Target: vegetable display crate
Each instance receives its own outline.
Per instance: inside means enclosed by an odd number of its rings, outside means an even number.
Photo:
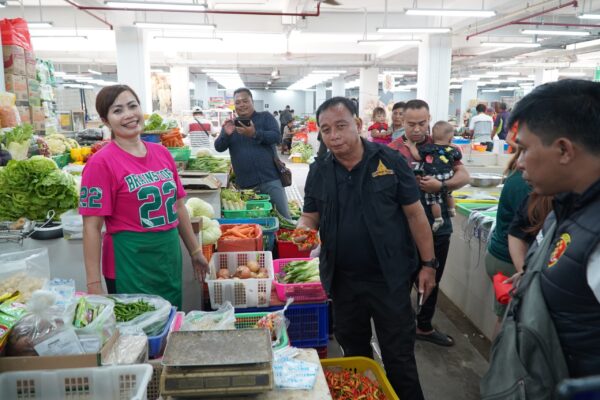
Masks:
[[[58,155],[52,156],[52,160],[54,160],[58,167],[62,169],[64,167],[68,164],[70,160],[70,155],[67,153],[66,153]]]
[[[180,161],[184,162],[188,161],[191,155],[191,149],[188,147],[169,147],[168,149],[175,161]]]
[[[282,301],[285,301],[289,298],[293,298],[297,301],[308,302],[323,302],[327,300],[327,296],[321,282],[299,283],[291,284],[279,283],[276,278],[273,283],[277,293],[277,297]],[[293,261],[310,261],[312,258],[287,258],[274,260],[273,266],[275,277],[282,271],[286,265]]]
[[[259,232],[258,236],[251,238],[227,239],[219,238],[217,242],[217,248],[218,252],[229,252],[252,251],[259,251],[263,250],[263,235],[261,226],[257,224],[252,224]],[[234,227],[239,224],[221,224],[220,228],[223,233],[229,229]]]
[[[272,251],[274,246],[275,240],[275,234],[279,229],[279,220],[275,217],[265,217],[261,218],[251,218],[229,219],[224,218],[217,221],[221,224],[258,224],[261,226],[263,234],[263,246],[265,251]]]
[[[322,359],[321,364],[324,370],[333,369],[341,369],[350,371],[350,372],[363,374],[370,370],[375,377],[380,388],[385,395],[387,400],[399,400],[399,399],[386,376],[385,372],[379,364],[373,360],[365,357],[347,357],[343,358]]]
[[[159,335],[153,336],[148,336],[148,356],[152,359],[156,358],[161,357],[165,347],[169,330],[173,320],[176,314],[176,307],[172,307],[172,308],[167,321],[162,331]]]
[[[280,229],[276,235],[276,242],[278,253],[279,258],[284,258],[288,259],[293,258],[306,258],[310,257],[311,250],[303,251],[299,250],[297,245],[291,241],[284,241],[280,240],[280,235],[284,233],[288,233],[292,231],[285,229]]]
[[[287,331],[290,342],[292,346],[303,348],[317,348],[327,346],[329,339],[329,310],[328,303],[316,303],[312,304],[291,304],[285,312],[286,318],[290,321]],[[249,309],[248,311],[256,312],[269,311],[267,312],[281,310],[284,306],[277,306],[264,309]]]
[[[240,308],[257,307],[266,307],[270,306],[271,285],[274,277],[272,256],[271,252],[236,252],[222,253],[218,252],[213,255],[209,263],[209,275],[207,281],[211,306],[215,309],[219,308],[226,301],[230,301],[234,307]],[[243,279],[225,279],[217,280],[217,272],[221,269],[227,269],[232,276],[235,272],[237,267],[241,265],[247,265],[247,261],[256,261],[261,268],[266,268],[268,272],[268,278],[264,279],[255,278]]]
[[[269,216],[272,210],[272,205],[270,202],[260,201],[246,201],[245,210],[223,210],[223,214],[225,218],[252,218],[265,217]]]
[[[259,312],[255,313],[236,313],[235,316],[236,320],[235,325],[236,329],[256,329],[255,326],[258,321],[263,317],[269,314],[268,312]],[[289,345],[289,338],[287,333],[287,329],[284,328],[282,332],[282,336],[278,345],[273,347],[274,350],[282,349]]]
[[[148,364],[152,366],[153,369],[151,378],[147,386],[147,400],[156,400],[160,398],[160,377],[163,368],[162,363],[162,359],[157,359],[153,360],[149,360]]]
[[[6,372],[0,375],[0,386],[2,390],[2,398],[11,399],[72,399],[139,400],[146,399],[146,389],[152,375],[152,366],[145,364],[135,364],[131,365],[94,367],[90,368],[79,368],[31,371]]]

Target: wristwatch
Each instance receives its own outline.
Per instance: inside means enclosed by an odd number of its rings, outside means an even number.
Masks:
[[[428,267],[432,268],[436,270],[439,268],[439,263],[437,259],[435,258],[432,259],[428,261],[421,261],[421,266]]]

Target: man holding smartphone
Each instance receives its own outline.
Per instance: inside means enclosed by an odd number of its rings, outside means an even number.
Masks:
[[[275,146],[281,142],[281,136],[276,119],[268,112],[255,112],[252,94],[248,88],[240,88],[234,91],[234,98],[235,110],[238,117],[234,120],[225,121],[220,134],[215,141],[215,149],[219,152],[229,150],[237,184],[241,189],[258,189],[261,193],[268,194],[274,207],[285,217],[289,219],[288,201],[277,169],[274,160],[277,156]]]

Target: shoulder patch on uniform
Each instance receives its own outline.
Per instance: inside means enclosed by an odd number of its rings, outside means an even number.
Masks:
[[[557,243],[554,249],[551,254],[550,258],[548,262],[548,267],[554,266],[565,252],[568,246],[571,242],[571,236],[567,233],[563,233]]]
[[[372,174],[373,177],[377,177],[387,175],[393,175],[394,171],[389,169],[383,164],[382,160],[379,160],[379,163],[377,168]]]

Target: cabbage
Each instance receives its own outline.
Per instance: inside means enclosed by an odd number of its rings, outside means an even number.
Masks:
[[[215,244],[218,240],[222,234],[219,222],[206,217],[202,217],[202,245],[208,245]]]
[[[197,198],[191,198],[184,204],[188,207],[188,211],[191,210],[190,217],[194,218],[203,217],[214,218],[215,214],[214,208],[207,202],[201,199]]]

